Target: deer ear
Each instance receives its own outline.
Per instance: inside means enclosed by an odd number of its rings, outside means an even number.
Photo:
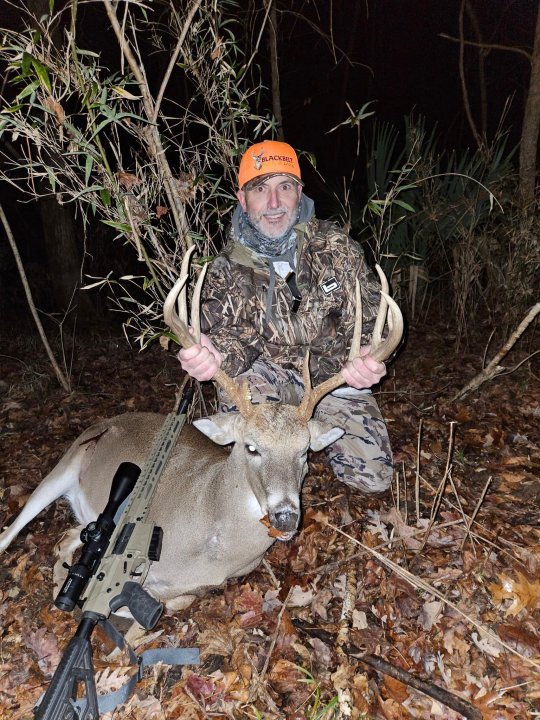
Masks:
[[[319,421],[311,419],[308,423],[310,434],[310,448],[314,451],[320,451],[340,438],[345,432],[342,428],[336,427],[332,427]]]
[[[234,434],[234,428],[236,420],[239,416],[237,413],[220,413],[210,417],[198,419],[193,421],[193,425],[201,432],[218,445],[226,445],[235,442],[236,438]]]

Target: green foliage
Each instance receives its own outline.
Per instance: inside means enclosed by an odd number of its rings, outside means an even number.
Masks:
[[[408,301],[411,316],[426,302],[435,282],[440,291],[450,284],[452,305],[457,331],[458,345],[472,326],[480,301],[494,308],[493,298],[500,293],[500,286],[489,282],[490,268],[496,259],[490,252],[497,229],[504,220],[503,196],[513,173],[514,148],[509,148],[506,135],[497,136],[487,151],[443,152],[435,129],[428,133],[423,119],[408,117],[405,123],[405,138],[400,148],[398,131],[391,126],[375,123],[368,149],[367,179],[369,196],[361,217],[361,231],[374,256],[393,277],[393,283],[403,301]]]
[[[310,671],[298,665],[295,665],[296,669],[306,676],[298,681],[308,685],[312,690],[311,702],[305,710],[305,717],[309,720],[331,720],[340,716],[339,701],[337,696],[332,697],[329,702],[323,703],[321,699],[321,690],[319,684]]]
[[[178,272],[178,260],[189,245],[196,243],[202,255],[212,254],[222,233],[225,216],[233,201],[229,187],[234,187],[237,155],[254,136],[271,133],[273,119],[256,111],[260,82],[251,90],[245,80],[248,66],[236,38],[242,30],[235,16],[237,5],[231,0],[203,0],[192,16],[189,7],[167,0],[147,5],[140,0],[122,6],[121,20],[118,24],[116,58],[122,59],[121,44],[125,43],[130,51],[117,66],[105,66],[97,37],[95,46],[80,47],[77,34],[77,3],[57,12],[51,2],[51,14],[38,20],[27,15],[27,26],[20,31],[4,30],[4,41],[0,47],[0,60],[5,68],[3,94],[0,100],[0,139],[5,161],[0,176],[34,198],[53,193],[61,203],[74,203],[86,224],[98,220],[113,229],[134,250],[142,268],[128,293],[121,293],[122,280],[103,279],[115,296],[118,309],[126,312],[142,346],[162,328],[161,303]],[[162,74],[152,88],[146,83],[146,62],[157,55],[161,60]],[[114,6],[105,0],[101,7],[109,6],[109,19],[113,28]],[[58,27],[72,13],[69,32]]]

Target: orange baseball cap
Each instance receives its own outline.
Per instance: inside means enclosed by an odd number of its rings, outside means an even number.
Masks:
[[[288,144],[283,142],[271,140],[265,140],[249,147],[243,155],[240,162],[238,178],[240,190],[247,183],[256,178],[268,175],[283,174],[289,175],[301,183],[301,174],[298,160],[295,150]]]

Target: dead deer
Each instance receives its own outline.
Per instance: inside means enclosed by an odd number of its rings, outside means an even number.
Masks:
[[[345,382],[339,373],[312,390],[306,357],[303,374],[305,393],[299,406],[276,403],[252,405],[247,387],[218,369],[214,379],[236,403],[239,413],[220,413],[185,426],[174,452],[165,468],[152,503],[149,518],[164,529],[161,559],[153,564],[145,583],[146,589],[172,610],[184,608],[208,588],[218,586],[229,578],[246,574],[256,567],[276,537],[285,541],[296,533],[300,518],[300,491],[307,469],[308,448],[318,452],[344,434],[341,428],[327,426],[311,417],[320,398]],[[95,424],[78,437],[64,456],[34,491],[15,521],[0,536],[0,552],[4,551],[23,528],[52,502],[62,497],[67,499],[80,526],[70,534],[72,555],[79,532],[103,510],[115,472],[121,462],[129,461],[142,466],[164,419],[157,413],[127,413]],[[188,331],[186,287],[190,256],[188,252],[182,264],[181,278],[171,291],[164,305],[164,319],[185,348],[200,338],[199,299],[205,275],[201,273],[194,292],[191,321],[193,334]],[[398,305],[388,296],[388,285],[381,270],[383,290],[372,342],[371,355],[382,361],[388,358],[401,340],[403,321]],[[356,287],[357,320],[349,357],[355,357],[359,352],[361,332],[360,291]],[[383,341],[382,334],[388,309],[389,334]],[[267,516],[271,526],[270,531],[261,520]],[[180,315],[174,309],[180,295]],[[222,446],[231,446],[230,452]]]

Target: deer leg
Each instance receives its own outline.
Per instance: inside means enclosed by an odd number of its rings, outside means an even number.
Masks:
[[[78,487],[80,466],[80,456],[73,457],[68,453],[42,481],[33,492],[20,513],[15,520],[0,536],[0,553],[5,550],[24,527],[36,517],[39,513],[53,502]]]
[[[68,570],[64,567],[64,563],[71,566],[74,552],[82,545],[80,538],[80,533],[83,526],[78,526],[67,531],[59,542],[55,546],[54,551],[57,559],[53,568],[53,595],[56,596],[63,584],[67,576]]]
[[[168,614],[187,608],[197,597],[197,595],[184,595],[165,601],[165,607]]]

